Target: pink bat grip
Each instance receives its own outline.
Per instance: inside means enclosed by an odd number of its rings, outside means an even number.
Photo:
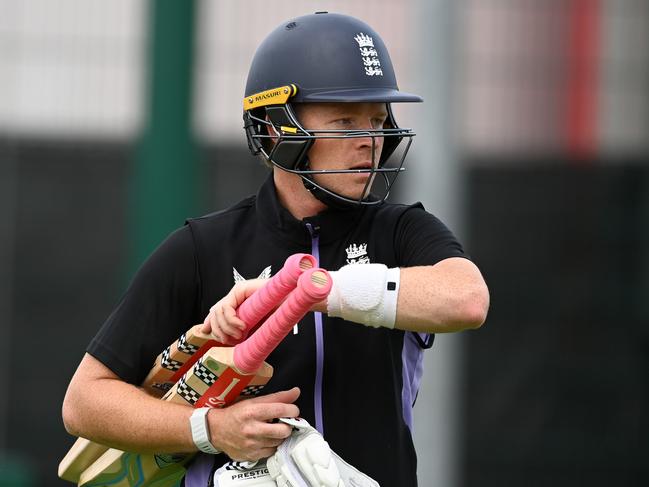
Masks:
[[[304,271],[315,267],[317,263],[316,258],[309,254],[294,254],[285,261],[284,266],[262,287],[256,291],[243,302],[237,309],[237,315],[247,326],[247,330],[249,330],[281,303],[281,302],[296,286],[299,277]]]
[[[291,329],[310,309],[312,305],[326,298],[331,289],[332,280],[326,270],[317,268],[305,271],[298,279],[297,287],[292,291],[278,309],[266,320],[254,334],[245,341],[235,346],[233,358],[235,367],[241,372],[248,374],[255,372]]]

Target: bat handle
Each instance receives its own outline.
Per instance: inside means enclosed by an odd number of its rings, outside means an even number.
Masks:
[[[238,317],[247,324],[247,330],[251,329],[281,303],[288,294],[296,287],[298,279],[304,271],[316,267],[317,261],[312,255],[298,253],[290,256],[285,262],[284,266],[262,287],[257,290],[250,296],[238,307],[237,312]]]
[[[292,328],[310,309],[316,303],[325,299],[331,290],[332,279],[325,269],[316,268],[307,270],[299,277],[296,288],[292,291],[281,305],[258,329],[254,334],[245,341],[235,346],[233,359],[235,367],[243,373],[252,373],[258,369],[266,358],[289,332]]]

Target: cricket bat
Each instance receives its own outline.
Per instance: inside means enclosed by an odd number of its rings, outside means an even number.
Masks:
[[[222,407],[233,402],[239,398],[252,395],[269,380],[273,372],[272,367],[263,361],[290,331],[295,323],[307,313],[313,304],[323,300],[330,292],[332,281],[327,272],[321,269],[310,269],[301,275],[295,288],[277,310],[259,327],[251,337],[234,347],[216,347],[209,350],[180,381],[171,388],[163,399],[196,407]],[[185,473],[184,464],[194,455],[172,454],[148,455],[124,452],[116,449],[110,449],[80,475],[79,486],[88,487],[109,486],[113,487],[156,486],[178,486]]]
[[[211,334],[205,334],[200,331],[202,325],[195,325],[161,353],[156,359],[151,370],[141,385],[146,391],[157,397],[162,397],[196,362],[210,348],[221,345]],[[247,326],[244,337],[266,316],[284,300],[289,293],[296,287],[298,279],[303,271],[316,267],[316,259],[310,254],[294,254],[287,259],[283,267],[263,286],[242,303],[237,310],[237,315]],[[58,477],[71,482],[78,482],[80,474],[102,455],[109,447],[79,437],[59,464]]]

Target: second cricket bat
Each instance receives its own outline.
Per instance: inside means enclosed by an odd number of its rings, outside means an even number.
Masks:
[[[297,322],[308,312],[312,305],[324,299],[330,291],[332,282],[327,272],[321,269],[311,269],[300,277],[296,288],[273,314],[250,338],[234,347],[213,348],[192,368],[191,372],[172,387],[163,399],[175,402],[190,404],[195,407],[222,407],[233,402],[238,398],[254,395],[257,389],[270,379],[272,368],[264,361]],[[183,465],[191,455],[141,455],[110,449],[80,475],[79,486],[91,487],[108,486],[119,487],[176,485],[184,474]]]
[[[154,396],[162,397],[196,362],[210,348],[221,345],[212,335],[200,332],[202,325],[196,325],[163,351],[156,359],[151,370],[143,382],[141,387]],[[296,287],[299,276],[306,270],[314,268],[317,260],[310,254],[292,254],[286,261],[284,265],[265,285],[250,296],[237,310],[238,317],[247,324],[247,333],[277,306]],[[59,464],[58,474],[60,478],[73,482],[78,482],[80,474],[108,450],[107,446],[101,445],[84,438],[78,438],[74,444]]]

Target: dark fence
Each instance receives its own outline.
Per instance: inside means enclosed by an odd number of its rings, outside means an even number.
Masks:
[[[619,160],[588,166],[576,166],[567,161],[552,161],[475,169],[468,174],[470,244],[491,288],[492,302],[489,320],[480,332],[468,334],[465,426],[464,486],[572,486],[649,485],[649,233],[649,167],[640,160]]]

